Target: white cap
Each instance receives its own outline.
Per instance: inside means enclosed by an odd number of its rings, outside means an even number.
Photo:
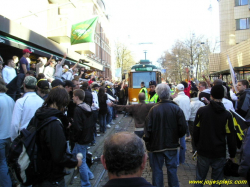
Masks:
[[[184,85],[183,84],[179,84],[176,86],[176,90],[177,89],[180,91],[184,91]]]
[[[65,68],[68,69],[69,69],[68,65],[64,65]]]

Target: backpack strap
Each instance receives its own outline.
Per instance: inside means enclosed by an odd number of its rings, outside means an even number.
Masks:
[[[36,132],[40,131],[43,127],[47,125],[51,122],[57,120],[61,123],[61,122],[57,117],[53,116],[51,117],[47,118],[49,119],[44,120],[42,125],[38,128],[36,128]]]

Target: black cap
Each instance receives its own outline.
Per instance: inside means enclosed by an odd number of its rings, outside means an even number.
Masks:
[[[156,86],[156,81],[152,80],[149,82],[149,86],[154,85]]]
[[[54,79],[56,80],[53,80],[51,84],[52,88],[53,88],[60,85],[64,87],[64,83],[60,80],[58,79]]]
[[[45,79],[40,79],[37,83],[37,87],[41,89],[49,89],[49,84],[47,80]]]
[[[76,86],[77,85],[74,85],[72,81],[66,80],[64,83],[64,87],[69,86],[67,87],[72,87],[72,88]]]
[[[221,85],[216,85],[212,87],[211,92],[211,96],[215,99],[222,99],[224,96],[224,87]]]
[[[146,84],[143,82],[141,82],[141,84]]]
[[[98,84],[95,84],[91,87],[93,88],[100,87]]]

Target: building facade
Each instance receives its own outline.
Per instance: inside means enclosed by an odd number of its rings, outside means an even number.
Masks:
[[[21,55],[21,49],[26,48],[33,50],[35,56],[41,56],[50,57],[50,53],[54,55],[56,59],[60,59],[65,52],[69,54],[66,62],[71,64],[76,62],[81,58],[83,63],[79,66],[84,66],[88,69],[96,71],[98,75],[102,75],[106,77],[111,77],[111,56],[110,37],[109,33],[110,27],[109,21],[103,0],[28,0],[24,2],[17,0],[3,0],[0,9],[0,46],[1,54],[5,59],[10,58],[10,49],[16,53],[11,55]],[[79,23],[94,17],[94,16],[98,16],[98,22],[96,26],[95,41],[93,42],[71,45],[70,41],[71,33],[71,28],[73,24]]]
[[[247,0],[219,0],[220,30],[220,53],[211,54],[209,60],[209,69],[211,77],[217,77],[221,74],[227,78],[230,73],[229,69],[228,60],[228,56],[230,60],[234,69],[237,74],[238,79],[250,79],[250,52],[250,32],[249,28],[250,14],[250,6]]]

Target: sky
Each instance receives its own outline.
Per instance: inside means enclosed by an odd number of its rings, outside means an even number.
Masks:
[[[114,40],[118,40],[126,43],[133,53],[136,61],[138,61],[145,58],[144,50],[147,50],[147,58],[155,64],[158,58],[160,58],[164,51],[169,50],[176,40],[183,40],[188,37],[194,32],[196,36],[203,35],[212,40],[217,39],[219,42],[219,4],[217,0],[104,0],[106,7],[106,11],[110,18],[111,30],[111,35]],[[151,44],[140,44],[142,43],[153,43]],[[209,10],[210,4],[212,8]]]

